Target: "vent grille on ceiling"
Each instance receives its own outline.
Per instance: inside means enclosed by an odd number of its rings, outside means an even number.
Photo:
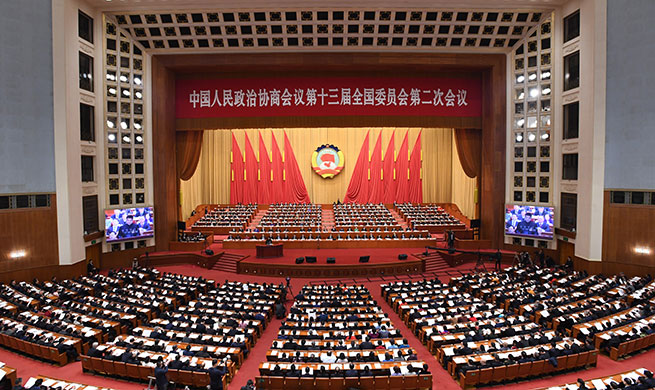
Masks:
[[[302,11],[241,11],[219,12],[212,11],[129,14],[115,14],[116,22],[151,52],[173,52],[232,50],[260,50],[284,48],[297,49],[336,48],[340,49],[385,48],[393,49],[412,48],[439,48],[448,49],[505,52],[525,36],[530,28],[537,25],[544,15],[544,11],[523,10],[519,11],[464,11],[458,10],[406,11],[397,10],[381,11],[350,10],[334,11],[306,10]]]

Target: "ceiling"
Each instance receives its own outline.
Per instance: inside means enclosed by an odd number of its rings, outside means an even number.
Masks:
[[[430,2],[422,0],[400,4],[386,0],[358,2],[356,8],[349,2],[288,1],[272,3],[259,0],[247,0],[240,2],[197,0],[87,0],[93,5],[103,10],[119,27],[142,45],[151,54],[162,54],[236,52],[306,51],[407,51],[497,53],[507,52],[565,0],[449,1]]]

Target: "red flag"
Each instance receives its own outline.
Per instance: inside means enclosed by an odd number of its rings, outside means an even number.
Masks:
[[[396,182],[394,179],[394,171],[395,163],[394,159],[395,145],[394,146],[395,138],[395,130],[393,132],[386,151],[383,162],[382,181],[384,188],[383,202],[387,204],[393,203],[395,201],[396,193]]]
[[[409,179],[409,201],[413,203],[422,203],[422,166],[421,143],[421,133],[420,131],[412,151],[409,166],[409,170],[410,174]]]
[[[288,201],[292,203],[310,203],[310,201],[308,193],[294,154],[293,149],[290,143],[286,132],[284,132],[284,141],[286,180],[286,186],[285,191]]]
[[[368,200],[368,173],[369,163],[368,159],[369,149],[369,131],[367,133],[363,143],[354,169],[351,178],[346,194],[344,198],[344,203],[366,203]]]
[[[408,131],[407,131],[402,143],[397,157],[395,166],[396,170],[396,202],[407,202],[409,198],[409,190],[408,169],[409,165],[408,146]]]
[[[253,149],[247,133],[244,132],[245,140],[245,155],[246,159],[245,166],[244,191],[244,203],[256,203],[258,198],[257,194],[258,186],[258,163]]]
[[[370,171],[369,190],[368,203],[378,203],[383,201],[384,189],[381,179],[382,171],[382,153],[381,138],[382,132],[380,132],[373,150],[370,163]]]
[[[234,133],[232,131],[232,144],[231,169],[230,194],[230,202],[234,204],[243,202],[243,183],[244,169],[243,156],[236,140]]]
[[[258,189],[258,195],[257,199],[259,204],[268,204],[273,203],[271,200],[270,190],[271,186],[271,164],[261,132],[259,132],[259,171],[260,173]]]

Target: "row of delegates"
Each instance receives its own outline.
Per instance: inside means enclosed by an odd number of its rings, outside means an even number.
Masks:
[[[205,207],[203,216],[195,222],[193,226],[196,227],[219,226],[225,226],[242,227],[249,221],[250,221],[257,209],[257,204],[252,205],[239,205],[223,208],[219,207],[209,210]],[[195,209],[193,215],[195,215]]]
[[[296,296],[288,318],[283,323],[278,333],[278,339],[274,341],[267,355],[269,362],[260,364],[260,373],[264,375],[293,377],[340,378],[347,376],[386,376],[415,373],[427,372],[427,366],[417,359],[416,353],[393,325],[387,316],[375,302],[366,288],[360,285],[339,285],[326,285],[304,286]]]
[[[404,232],[401,233],[392,232],[384,233],[379,233],[345,234],[335,234],[331,233],[325,237],[320,235],[304,234],[264,234],[266,233],[248,235],[234,234],[229,235],[226,239],[230,241],[260,241],[268,239],[279,241],[290,240],[298,240],[302,241],[309,240],[324,240],[331,241],[354,240],[406,240],[429,239],[432,237],[428,231]]]

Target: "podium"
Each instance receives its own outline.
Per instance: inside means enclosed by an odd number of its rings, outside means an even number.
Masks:
[[[256,258],[266,258],[283,257],[283,244],[275,244],[273,245],[256,245]]]

